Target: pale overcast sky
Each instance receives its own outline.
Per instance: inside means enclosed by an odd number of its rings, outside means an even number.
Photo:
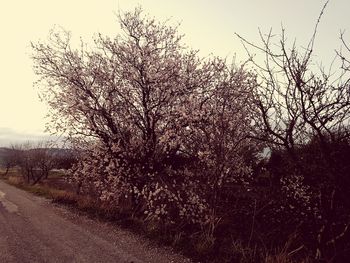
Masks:
[[[59,25],[72,32],[73,37],[82,37],[87,41],[97,32],[113,36],[119,31],[115,13],[119,10],[126,11],[141,5],[146,12],[162,20],[169,18],[174,22],[181,22],[180,33],[185,33],[185,43],[195,49],[199,49],[204,56],[210,54],[227,57],[232,57],[236,54],[236,61],[244,60],[245,56],[240,42],[234,35],[235,31],[253,42],[258,40],[258,27],[266,32],[272,27],[274,32],[279,33],[282,24],[286,29],[290,40],[296,38],[298,44],[305,46],[309,39],[320,11],[325,1],[317,0],[206,0],[179,0],[173,1],[147,0],[143,1],[137,0],[26,0],[0,1],[0,26],[1,30],[0,53],[0,70],[1,74],[0,91],[0,146],[19,139],[36,139],[43,135],[45,127],[46,108],[38,99],[37,92],[33,85],[35,77],[32,70],[32,63],[30,59],[30,41],[45,40],[50,29],[55,25]],[[350,0],[331,0],[325,12],[320,25],[315,48],[315,54],[319,60],[328,63],[334,56],[334,50],[340,47],[339,34],[340,30],[347,30],[347,39],[350,40],[350,21],[349,16]]]

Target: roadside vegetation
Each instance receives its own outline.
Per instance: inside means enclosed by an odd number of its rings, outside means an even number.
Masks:
[[[6,172],[10,183],[51,198],[56,202],[65,203],[115,221],[126,222],[139,228],[142,232],[176,248],[203,262],[347,262],[350,258],[350,202],[348,196],[350,189],[350,46],[343,33],[340,37],[343,48],[335,53],[338,68],[319,68],[315,66],[313,53],[318,27],[328,1],[321,12],[310,40],[304,49],[288,42],[284,29],[278,39],[271,33],[261,35],[261,44],[252,43],[238,35],[251,58],[245,64],[235,65],[225,59],[214,57],[203,58],[184,44],[177,27],[165,22],[159,22],[143,13],[141,7],[118,16],[123,33],[113,38],[97,35],[92,46],[83,42],[78,49],[71,42],[71,34],[63,30],[53,30],[47,42],[32,43],[34,68],[40,79],[38,83],[41,96],[51,108],[52,121],[51,130],[66,134],[73,148],[75,159],[66,170],[64,187],[44,186],[50,179],[50,169],[36,162],[38,169],[27,170],[27,161],[16,162],[22,178],[10,176],[11,168]],[[265,57],[262,64],[252,54],[259,52]],[[21,153],[33,153],[37,150],[21,149]]]

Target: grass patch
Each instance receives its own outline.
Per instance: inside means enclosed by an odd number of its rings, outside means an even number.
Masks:
[[[106,219],[110,220],[121,219],[121,214],[117,212],[117,210],[98,201],[88,196],[79,195],[71,191],[63,189],[56,188],[46,182],[40,183],[33,185],[26,183],[20,175],[18,171],[10,171],[6,177],[1,177],[4,181],[11,185],[36,195],[51,199],[53,203],[57,203],[67,205],[71,207],[76,208],[79,212],[83,212],[87,215],[94,217],[98,217],[101,219]]]
[[[60,196],[66,195],[69,193],[64,190],[61,190],[48,187],[49,186],[39,184],[33,185],[28,184],[23,181],[22,177],[21,177],[17,175],[10,175],[6,177],[8,178],[4,178],[7,183],[11,185],[24,190],[33,194],[51,199],[52,199],[56,198]]]

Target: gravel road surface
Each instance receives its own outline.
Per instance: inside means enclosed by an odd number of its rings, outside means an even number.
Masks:
[[[159,248],[151,242],[128,231],[114,226],[109,223],[95,221],[84,216],[78,215],[61,206],[53,204],[48,200],[31,194],[0,181],[0,263],[41,263],[62,262],[66,263],[73,262],[118,262],[127,263],[156,262],[163,263],[192,262],[188,259],[165,248]]]

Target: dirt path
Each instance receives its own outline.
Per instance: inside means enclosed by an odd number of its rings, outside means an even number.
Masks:
[[[192,262],[182,256],[174,253],[170,249],[158,248],[145,239],[127,231],[108,224],[94,221],[83,216],[79,216],[62,207],[54,205],[47,200],[30,194],[0,181],[0,262],[6,263],[19,262],[23,263],[27,262],[40,263],[62,262],[66,263],[73,262],[126,262],[130,263],[151,262],[165,263],[170,262]]]

